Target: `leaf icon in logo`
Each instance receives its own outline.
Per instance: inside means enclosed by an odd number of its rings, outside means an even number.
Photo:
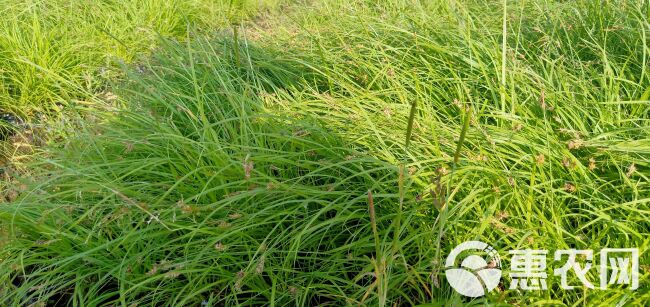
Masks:
[[[447,279],[454,290],[463,295],[469,297],[479,297],[486,294],[498,286],[502,272],[500,268],[500,260],[498,254],[494,249],[485,243],[478,241],[467,241],[457,246],[446,259],[446,265],[447,269],[445,272]],[[477,255],[471,255],[465,258],[460,264],[460,268],[454,266],[456,258],[460,253],[469,250],[473,250],[480,252],[487,253],[491,259],[490,264],[483,258]]]

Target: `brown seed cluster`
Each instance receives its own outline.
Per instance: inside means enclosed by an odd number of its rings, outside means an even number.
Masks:
[[[575,168],[576,164],[576,163],[569,158],[568,157],[564,157],[562,162],[563,166],[568,169],[572,169]]]
[[[575,185],[571,183],[567,182],[564,186],[565,191],[570,192],[568,193],[573,193],[577,191],[577,189]]]
[[[578,149],[584,146],[584,142],[583,140],[578,138],[579,139],[575,139],[568,142],[567,145],[568,149],[572,150],[577,149]]]
[[[594,158],[590,158],[589,160],[588,169],[592,171],[596,169],[596,160]]]
[[[265,257],[266,256],[262,255],[259,260],[256,266],[255,272],[258,274],[262,274],[264,271],[265,261]]]
[[[182,200],[177,201],[177,205],[181,210],[184,214],[193,214],[197,212],[199,210],[195,207],[187,204]]]
[[[626,174],[626,175],[628,178],[632,176],[637,170],[637,169],[634,163],[632,163],[628,168]]]
[[[442,176],[447,175],[449,173],[447,169],[443,166],[441,167],[440,167],[436,170],[437,174],[441,175]]]
[[[500,211],[496,213],[495,218],[499,221],[501,221],[510,217],[509,213],[507,211]]]
[[[253,170],[254,166],[253,162],[248,160],[245,160],[243,164],[244,171],[245,177],[246,180],[250,179],[252,170]]]
[[[477,155],[472,158],[474,161],[481,162],[486,162],[488,161],[488,157],[487,156],[482,154],[479,154]]]
[[[236,272],[234,288],[238,292],[239,292],[243,289],[241,288],[242,282],[245,276],[245,272],[240,270],[237,274]]]
[[[417,168],[414,166],[412,166],[408,168],[408,173],[411,177],[412,176],[417,172]]]
[[[508,234],[512,234],[516,231],[513,228],[508,226],[500,221],[499,221],[496,217],[491,219],[490,224],[495,228],[499,230],[504,233]]]

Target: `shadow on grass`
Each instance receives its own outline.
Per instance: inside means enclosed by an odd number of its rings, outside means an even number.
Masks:
[[[425,227],[419,203],[407,202],[405,214],[398,214],[398,167],[360,153],[318,121],[306,116],[298,118],[272,112],[270,96],[283,92],[299,92],[303,82],[322,82],[312,70],[278,52],[256,48],[249,44],[237,46],[229,39],[203,40],[187,46],[168,41],[150,62],[129,71],[129,79],[115,90],[123,100],[126,108],[94,115],[104,119],[98,124],[81,124],[77,136],[40,165],[42,174],[30,190],[12,204],[0,207],[0,218],[9,239],[2,247],[0,282],[6,290],[4,303],[10,304],[75,302],[84,305],[123,303],[198,305],[264,304],[273,301],[306,305],[359,303],[372,304],[388,294],[387,289],[400,287],[388,299],[414,304],[431,298],[432,245],[428,243],[428,231],[409,231]],[[379,242],[375,242],[366,196],[369,189],[375,194]],[[398,219],[403,223],[397,234],[394,228]]]

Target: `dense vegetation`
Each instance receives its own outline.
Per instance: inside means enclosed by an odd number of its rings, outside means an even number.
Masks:
[[[51,127],[27,159],[7,156],[5,203],[0,205],[0,300],[1,304],[139,305],[250,305],[274,303],[282,305],[394,305],[479,303],[643,305],[650,301],[648,259],[650,224],[650,45],[648,41],[650,9],[646,1],[535,1],[528,3],[493,1],[394,1],[387,3],[330,0],[321,2],[270,4],[225,2],[210,12],[202,1],[92,2],[112,13],[98,17],[88,4],[65,1],[10,5],[1,31],[11,32],[0,43],[2,108],[26,116],[53,110]],[[636,247],[641,251],[640,287],[635,291],[613,285],[609,290],[560,290],[559,279],[549,270],[549,291],[509,290],[507,273],[499,288],[474,302],[455,293],[444,280],[444,259],[452,248],[466,240],[484,240],[501,252],[507,268],[509,249],[600,249],[606,247]],[[64,15],[65,4],[91,15]],[[22,47],[34,51],[36,59],[19,56]],[[591,269],[587,278],[598,280],[598,272]],[[48,47],[32,49],[41,38]],[[549,256],[549,267],[561,265]],[[113,73],[101,76],[103,65]]]
[[[75,100],[86,99],[104,89],[106,81],[120,76],[119,63],[131,63],[156,48],[161,36],[184,40],[193,33],[210,33],[225,26],[242,21],[256,11],[274,7],[277,1],[269,0],[262,1],[196,0],[189,1],[171,0],[144,0],[140,1],[122,0],[101,1],[41,0],[0,0],[0,81],[0,109],[26,117],[37,112],[45,113],[54,112]]]

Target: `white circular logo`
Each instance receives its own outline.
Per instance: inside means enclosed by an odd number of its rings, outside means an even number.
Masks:
[[[463,295],[469,297],[479,297],[486,294],[498,286],[502,274],[499,254],[489,245],[480,241],[467,241],[462,243],[453,249],[447,258],[445,264],[446,269],[445,274],[449,283],[455,291]],[[473,250],[474,254],[470,255],[463,259],[459,267],[456,263],[456,259],[463,251]],[[483,256],[476,255],[483,254]]]

